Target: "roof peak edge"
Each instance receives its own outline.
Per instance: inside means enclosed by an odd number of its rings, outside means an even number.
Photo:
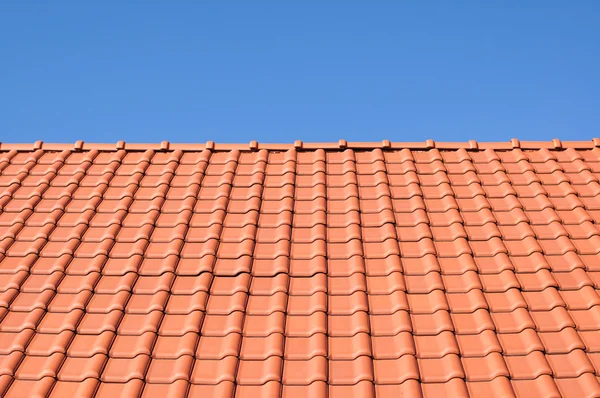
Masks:
[[[480,142],[473,140],[461,142],[437,142],[430,139],[420,142],[406,142],[386,140],[378,142],[353,142],[342,140],[335,142],[305,142],[298,140],[292,143],[260,143],[254,140],[247,144],[235,143],[218,143],[211,141],[204,143],[172,143],[168,141],[163,141],[159,143],[128,143],[122,140],[115,143],[89,143],[79,140],[74,143],[46,143],[39,140],[34,143],[0,143],[0,151],[7,151],[13,150],[22,151],[31,151],[40,150],[57,151],[64,150],[81,151],[94,150],[110,151],[122,150],[141,151],[145,150],[168,151],[180,150],[185,151],[199,151],[203,150],[222,151],[230,150],[251,151],[267,150],[271,151],[302,150],[344,150],[348,149],[365,150],[379,149],[384,150],[399,150],[403,149],[418,150],[430,150],[434,149],[447,150],[481,150],[492,149],[497,150],[526,149],[591,149],[600,146],[600,139],[596,138],[586,141],[562,141],[556,138],[549,141],[522,141],[514,138],[506,142]]]

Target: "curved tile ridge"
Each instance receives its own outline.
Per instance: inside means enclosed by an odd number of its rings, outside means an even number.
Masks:
[[[11,150],[24,151],[41,149],[54,151],[59,150],[83,151],[93,149],[105,151],[109,150],[145,150],[150,149],[160,151],[180,150],[187,151],[197,151],[206,149],[220,151],[238,150],[243,151],[256,151],[262,149],[279,151],[293,149],[301,150],[332,149],[340,150],[349,149],[381,149],[385,150],[396,149],[429,150],[433,149],[450,150],[478,150],[495,149],[500,150],[523,149],[550,149],[554,150],[571,149],[592,149],[600,146],[600,139],[596,138],[588,141],[561,141],[557,139],[549,141],[521,141],[514,139],[509,142],[477,142],[472,140],[467,142],[443,142],[428,140],[421,142],[398,142],[387,140],[379,142],[349,142],[343,139],[336,143],[313,143],[298,141],[291,143],[260,143],[252,140],[249,144],[237,144],[217,143],[210,141],[204,144],[190,143],[176,143],[165,141],[158,143],[128,143],[124,141],[120,141],[115,144],[97,143],[90,143],[79,140],[74,144],[49,143],[38,141],[32,144],[16,143],[0,143],[0,150]]]

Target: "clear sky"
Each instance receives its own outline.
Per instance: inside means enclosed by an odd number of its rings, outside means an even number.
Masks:
[[[350,141],[420,141],[430,138],[440,141],[506,141],[513,137],[523,140],[587,140],[600,135],[600,1],[415,1],[341,1],[337,0],[277,1],[38,1],[4,1],[0,5],[0,142],[73,142],[80,139],[89,142],[159,142],[166,139],[172,142],[250,142],[336,141],[341,138]]]

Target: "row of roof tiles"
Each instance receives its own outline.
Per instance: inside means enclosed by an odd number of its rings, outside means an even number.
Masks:
[[[558,197],[539,195],[528,197],[509,195],[501,197],[488,197],[478,194],[471,197],[442,195],[399,197],[382,196],[375,198],[361,198],[352,195],[342,198],[326,198],[325,194],[307,197],[301,189],[290,196],[282,196],[278,199],[261,199],[257,196],[238,197],[232,198],[218,194],[215,198],[198,197],[190,194],[180,198],[166,198],[158,192],[153,193],[151,198],[144,198],[144,192],[140,192],[138,196],[125,192],[116,193],[116,187],[105,193],[89,193],[83,196],[67,194],[56,197],[50,195],[43,197],[39,190],[19,190],[12,195],[0,196],[0,209],[12,213],[34,209],[45,214],[57,210],[73,212],[78,211],[95,210],[101,213],[108,213],[106,206],[111,205],[116,213],[120,210],[129,210],[132,214],[161,209],[166,213],[189,210],[199,213],[205,213],[226,211],[230,214],[241,214],[252,213],[247,217],[255,217],[259,214],[280,214],[291,219],[293,215],[287,213],[306,214],[324,212],[331,214],[352,214],[359,211],[363,214],[386,212],[404,213],[424,210],[434,213],[454,211],[473,212],[488,210],[503,212],[519,209],[529,212],[543,211],[547,209],[558,211],[600,211],[600,201],[595,197],[580,197],[573,195]]]
[[[19,380],[40,380],[46,377],[52,377],[61,381],[82,382],[89,378],[96,378],[104,382],[124,383],[134,379],[141,379],[151,383],[171,383],[179,379],[188,380],[192,383],[215,385],[227,380],[242,385],[263,385],[271,381],[281,382],[285,385],[309,385],[317,381],[327,382],[332,385],[354,385],[362,381],[369,381],[379,384],[400,384],[410,379],[419,380],[426,383],[444,383],[456,378],[472,381],[491,381],[499,376],[510,377],[514,380],[531,380],[543,375],[552,376],[556,379],[577,378],[585,374],[600,374],[597,370],[600,365],[600,354],[586,354],[583,350],[576,349],[567,354],[544,354],[537,350],[526,355],[506,356],[493,352],[484,357],[464,358],[450,353],[441,358],[420,358],[407,354],[395,359],[373,359],[365,355],[349,360],[338,360],[321,356],[315,356],[308,360],[290,360],[274,355],[261,359],[238,359],[234,354],[218,359],[195,358],[191,355],[185,354],[175,359],[153,358],[145,354],[139,354],[134,357],[108,357],[104,354],[95,354],[89,357],[66,357],[61,353],[39,356],[24,355],[19,352],[14,352],[3,358],[0,376],[11,376]]]
[[[153,164],[147,159],[140,159],[139,163],[122,163],[117,159],[108,164],[94,163],[92,154],[88,160],[71,164],[65,159],[58,159],[51,163],[40,163],[42,159],[29,158],[23,163],[15,163],[1,157],[0,151],[0,169],[5,179],[20,177],[24,173],[40,177],[53,173],[63,176],[74,176],[83,172],[96,177],[108,175],[136,177],[137,173],[152,177],[166,178],[173,175],[191,178],[200,173],[207,176],[208,181],[212,177],[227,176],[234,174],[238,177],[285,181],[290,178],[290,174],[306,178],[326,179],[334,182],[343,178],[349,181],[360,179],[368,181],[385,173],[392,178],[402,177],[425,180],[442,180],[447,183],[462,185],[487,179],[496,174],[501,178],[519,181],[530,179],[534,181],[553,184],[553,180],[566,180],[576,178],[575,174],[580,173],[582,179],[595,180],[600,168],[600,161],[585,161],[578,159],[572,162],[560,162],[532,163],[522,160],[517,163],[501,162],[497,160],[485,163],[477,163],[465,160],[459,163],[444,163],[438,159],[428,163],[409,161],[401,163],[388,163],[383,159],[373,160],[368,163],[358,163],[348,160],[343,163],[326,163],[323,159],[300,164],[291,159],[282,164],[269,163],[265,160],[249,164],[240,163],[234,158],[225,164],[213,163],[212,157],[205,160],[196,159],[192,164],[179,163],[176,159],[166,164]],[[517,174],[525,174],[519,179]]]
[[[155,226],[157,232],[162,227],[176,227],[181,224],[190,228],[207,228],[213,226],[219,231],[223,230],[223,234],[234,233],[241,228],[247,228],[255,231],[257,236],[280,227],[282,231],[290,226],[300,230],[328,227],[327,232],[344,227],[360,228],[362,234],[380,230],[386,235],[396,223],[396,235],[400,240],[409,239],[412,232],[420,236],[427,232],[425,237],[437,239],[443,229],[437,227],[450,227],[454,224],[453,228],[459,229],[462,236],[472,237],[479,227],[495,230],[491,237],[504,237],[512,227],[527,231],[524,236],[539,236],[542,240],[549,236],[555,237],[575,235],[588,237],[596,235],[593,223],[599,212],[576,209],[571,211],[546,209],[539,211],[523,211],[517,208],[504,212],[492,212],[484,208],[475,212],[461,212],[454,209],[438,213],[428,213],[420,209],[404,213],[397,213],[387,210],[376,213],[361,213],[357,211],[350,211],[346,213],[327,213],[323,211],[290,214],[290,210],[280,213],[260,213],[253,211],[246,213],[227,213],[221,210],[203,213],[195,213],[188,209],[175,213],[162,213],[157,210],[151,210],[145,214],[141,213],[128,213],[125,209],[114,211],[111,215],[108,211],[96,213],[91,208],[79,212],[56,209],[49,212],[34,212],[30,209],[24,209],[18,212],[5,212],[0,215],[0,225],[14,229],[6,232],[8,237],[13,237],[16,229],[23,226],[52,228],[46,224],[64,227],[75,227],[83,223],[91,228],[98,227],[132,227]]]
[[[309,396],[338,398],[350,396],[370,397],[393,397],[402,396],[418,398],[439,397],[468,397],[475,396],[498,397],[533,396],[553,398],[568,397],[593,397],[600,394],[599,380],[592,374],[586,373],[577,378],[554,379],[550,376],[544,374],[533,380],[510,380],[502,375],[489,382],[466,382],[459,378],[454,378],[445,383],[424,383],[414,379],[409,379],[400,384],[375,384],[364,380],[352,385],[332,385],[318,380],[308,385],[283,385],[279,382],[271,381],[261,385],[237,385],[231,381],[224,381],[216,385],[191,384],[186,380],[179,379],[171,383],[146,383],[140,379],[133,379],[126,383],[100,383],[96,378],[89,378],[81,382],[56,381],[51,377],[46,377],[40,381],[17,380],[10,386],[11,379],[7,375],[0,378],[0,389],[7,391],[7,398],[30,396],[41,397],[88,396],[101,397],[127,396],[136,397],[209,397],[238,398],[261,396],[292,398]]]
[[[329,315],[320,311],[309,314],[286,315],[282,310],[263,315],[254,314],[245,316],[243,311],[236,311],[226,314],[206,314],[199,310],[189,311],[184,305],[166,314],[159,310],[153,310],[148,313],[125,313],[120,310],[86,313],[78,308],[69,312],[47,312],[40,308],[27,312],[0,310],[2,317],[0,332],[21,332],[27,329],[34,329],[41,333],[59,333],[70,330],[82,334],[99,334],[105,331],[111,331],[123,335],[139,335],[147,331],[164,335],[180,336],[188,332],[195,332],[210,336],[225,336],[231,333],[242,333],[248,336],[265,337],[275,333],[284,333],[289,337],[309,337],[320,332],[337,337],[350,337],[362,332],[377,336],[394,336],[402,332],[409,332],[415,335],[437,335],[445,331],[453,332],[458,335],[480,333],[488,329],[499,333],[518,333],[528,329],[535,329],[540,332],[558,332],[568,327],[575,328],[579,331],[598,331],[600,307],[596,305],[586,309],[568,311],[563,307],[556,307],[549,311],[543,310],[531,311],[521,307],[508,312],[490,312],[484,309],[478,309],[472,312],[451,313],[443,308],[434,312],[412,313],[406,310],[399,310],[391,314],[369,314],[363,310],[347,315]]]
[[[444,275],[454,275],[474,271],[482,275],[491,274],[497,275],[507,270],[514,271],[519,274],[520,283],[530,286],[546,286],[547,274],[543,273],[532,277],[526,275],[543,270],[557,272],[570,272],[580,269],[590,272],[600,271],[597,255],[579,255],[568,251],[565,255],[545,256],[540,253],[519,257],[511,256],[501,253],[491,257],[467,256],[438,258],[432,254],[414,258],[409,257],[389,256],[385,258],[366,258],[355,256],[345,259],[327,259],[320,257],[309,259],[293,259],[283,256],[274,259],[252,260],[248,255],[235,259],[225,259],[212,256],[180,258],[174,254],[165,258],[145,259],[139,254],[128,258],[111,258],[101,255],[94,257],[75,257],[68,255],[57,257],[48,257],[29,254],[23,257],[4,257],[0,262],[0,273],[12,273],[20,271],[29,271],[33,274],[48,274],[59,271],[71,275],[86,275],[93,272],[100,272],[106,275],[124,275],[132,271],[144,276],[155,276],[170,272],[184,276],[195,276],[207,271],[219,276],[235,276],[241,273],[250,273],[254,276],[273,277],[281,273],[286,273],[293,277],[311,277],[321,273],[336,276],[349,276],[355,273],[364,273],[369,276],[385,276],[399,271],[408,276],[426,275],[432,272],[440,272]]]
[[[264,159],[251,164],[241,163],[234,158],[222,165],[216,160],[200,158],[193,164],[181,163],[175,158],[166,164],[154,164],[148,159],[140,159],[140,163],[123,163],[117,158],[107,164],[93,162],[92,156],[84,162],[68,163],[68,159],[57,158],[55,162],[49,163],[31,156],[22,162],[16,157],[10,160],[3,158],[0,151],[0,169],[5,177],[19,176],[25,172],[34,176],[44,176],[50,173],[56,173],[60,175],[75,175],[84,171],[90,176],[101,176],[107,174],[135,176],[140,173],[150,176],[158,177],[170,175],[176,175],[180,177],[190,177],[200,173],[210,177],[227,175],[233,173],[239,176],[249,177],[261,173],[267,178],[283,177],[292,174],[305,177],[316,175],[320,178],[336,179],[349,174],[345,179],[358,178],[366,179],[367,176],[385,173],[391,176],[399,176],[408,175],[413,178],[418,177],[426,179],[439,174],[438,178],[446,178],[448,183],[457,181],[459,186],[461,179],[479,181],[478,174],[486,178],[498,172],[516,179],[515,174],[524,173],[530,178],[539,178],[551,181],[552,175],[556,174],[554,178],[562,178],[566,175],[580,173],[592,179],[600,170],[600,161],[585,161],[580,159],[570,162],[561,162],[551,161],[539,164],[520,159],[519,163],[502,162],[495,160],[485,163],[480,163],[464,160],[459,163],[445,163],[440,160],[424,163],[405,161],[401,163],[386,163],[384,159],[376,159],[368,163],[358,163],[352,160],[347,160],[342,163],[328,163],[324,160],[318,160],[307,163],[299,163],[294,160],[288,160],[284,163],[271,163]]]
[[[20,292],[16,289],[8,289],[0,294],[0,309],[8,309],[12,311],[31,311],[37,308],[48,309],[54,312],[67,312],[76,309],[84,310],[88,313],[107,313],[113,310],[120,310],[129,313],[148,313],[154,310],[163,310],[169,313],[186,313],[195,310],[205,311],[209,314],[225,315],[244,310],[250,315],[267,315],[277,311],[284,311],[291,315],[309,315],[316,312],[326,312],[332,315],[350,315],[362,311],[375,315],[382,314],[389,315],[401,310],[409,311],[414,314],[429,314],[441,310],[448,310],[454,313],[471,313],[480,309],[490,310],[496,312],[511,312],[518,308],[526,308],[533,311],[549,311],[558,307],[564,307],[570,310],[585,310],[600,304],[600,297],[593,286],[583,286],[576,290],[558,290],[552,286],[540,291],[522,291],[513,287],[503,292],[486,293],[476,288],[465,293],[454,293],[436,289],[426,293],[406,293],[398,289],[391,294],[369,295],[363,291],[356,291],[347,295],[329,295],[324,292],[315,292],[310,295],[289,295],[283,292],[278,292],[271,295],[249,295],[244,292],[236,292],[226,295],[209,294],[201,291],[191,294],[177,295],[164,290],[149,294],[128,293],[125,289],[114,293],[94,293],[86,289],[76,293],[56,293],[50,289],[39,292]]]
[[[92,175],[81,173],[70,175],[51,173],[42,176],[25,173],[16,176],[6,175],[0,177],[0,185],[3,197],[19,196],[25,198],[44,195],[58,198],[75,195],[84,198],[102,197],[106,195],[110,198],[117,187],[125,190],[117,198],[128,197],[148,200],[160,197],[171,199],[184,199],[189,196],[212,197],[226,196],[241,197],[263,197],[276,189],[280,190],[279,197],[294,197],[305,200],[321,197],[342,199],[353,197],[364,199],[374,199],[384,196],[400,199],[420,196],[431,198],[448,196],[462,198],[485,195],[491,198],[502,198],[508,196],[527,198],[539,196],[560,197],[579,195],[586,197],[597,189],[598,181],[597,173],[570,173],[536,174],[532,177],[526,173],[507,174],[502,172],[486,175],[482,174],[475,180],[464,174],[452,175],[440,172],[430,175],[403,174],[359,175],[347,173],[341,176],[318,174],[300,176],[289,172],[283,176],[267,176],[255,174],[251,176],[230,175],[208,176],[201,173],[190,176],[147,176],[140,172],[133,176],[120,176],[110,173]],[[592,184],[587,191],[579,186]],[[293,186],[303,195],[296,196]],[[53,188],[45,192],[51,182]]]
[[[423,359],[442,358],[449,354],[459,355],[464,358],[483,358],[494,352],[506,356],[528,355],[536,350],[550,355],[559,354],[569,354],[576,350],[582,350],[591,355],[596,364],[600,353],[599,332],[566,327],[558,331],[537,331],[529,327],[518,332],[500,333],[485,329],[476,334],[456,334],[451,331],[442,331],[438,334],[419,335],[404,331],[394,335],[375,335],[359,332],[351,336],[329,336],[320,332],[309,335],[289,335],[278,332],[262,335],[257,332],[240,334],[235,331],[223,336],[209,334],[200,336],[194,331],[185,330],[178,334],[145,331],[136,335],[117,333],[107,330],[97,334],[82,334],[66,329],[56,333],[42,333],[28,328],[18,332],[1,332],[0,355],[8,355],[14,352],[21,352],[29,356],[41,356],[62,353],[69,357],[90,357],[96,354],[102,354],[116,358],[132,358],[143,354],[159,359],[176,359],[184,355],[191,355],[201,359],[221,359],[227,356],[235,356],[245,360],[260,360],[275,356],[290,360],[310,360],[317,356],[327,357],[333,360],[354,360],[361,356],[368,356],[377,359],[397,359],[405,355],[411,355]]]
[[[541,241],[552,239],[560,241],[562,236],[573,239],[589,239],[600,234],[600,229],[593,223],[588,221],[577,224],[565,224],[553,221],[546,225],[531,224],[523,221],[513,225],[498,224],[490,220],[482,224],[469,224],[457,219],[449,219],[449,224],[419,222],[412,227],[403,227],[388,223],[375,227],[364,226],[354,223],[341,227],[331,227],[318,223],[310,227],[296,227],[283,223],[277,227],[260,227],[253,223],[238,227],[224,227],[218,222],[206,227],[189,226],[184,216],[174,220],[173,224],[165,226],[156,226],[153,218],[146,219],[138,226],[122,226],[116,221],[103,226],[91,226],[83,222],[67,226],[54,224],[49,222],[43,225],[34,225],[16,222],[4,231],[3,238],[34,242],[38,239],[43,239],[53,242],[66,242],[76,239],[92,242],[101,242],[108,239],[117,242],[128,242],[133,243],[141,239],[159,243],[170,242],[177,239],[187,242],[206,242],[212,239],[218,239],[223,243],[240,243],[247,240],[251,240],[258,244],[276,243],[282,241],[301,244],[312,243],[316,241],[326,241],[332,244],[361,240],[366,243],[381,243],[391,239],[403,242],[417,242],[425,238],[431,239],[435,242],[447,242],[463,239],[471,241],[485,241],[494,238],[501,238],[505,241],[512,241],[536,238]],[[194,215],[189,221],[194,224]]]
[[[531,186],[517,195],[503,188],[496,191],[480,192],[475,189],[460,190],[452,189],[429,190],[396,187],[375,189],[366,194],[350,189],[332,189],[327,194],[324,190],[298,187],[292,190],[282,190],[276,195],[276,189],[264,188],[259,186],[246,188],[222,186],[210,188],[170,188],[165,195],[160,189],[127,186],[109,187],[103,186],[98,189],[89,189],[82,187],[63,190],[45,186],[35,187],[22,186],[11,193],[4,191],[0,195],[0,199],[5,211],[14,213],[20,210],[9,204],[12,200],[26,208],[36,207],[40,212],[48,212],[54,209],[76,210],[83,211],[96,208],[103,212],[100,201],[104,199],[114,204],[126,205],[132,200],[140,202],[144,205],[160,207],[166,212],[193,210],[200,212],[227,210],[237,214],[260,210],[266,214],[281,211],[294,211],[300,214],[319,211],[362,211],[367,213],[389,209],[398,212],[407,212],[421,209],[434,212],[458,210],[469,212],[491,209],[498,212],[520,209],[527,211],[541,211],[545,209],[572,210],[579,208],[594,210],[600,208],[598,199],[594,196],[587,196],[588,191],[572,192],[566,190],[560,195],[541,193]],[[133,205],[133,212],[139,205]]]
[[[373,296],[391,294],[397,291],[403,291],[410,294],[429,293],[435,290],[443,290],[448,293],[467,293],[473,290],[480,290],[486,293],[503,293],[515,288],[523,292],[542,291],[551,287],[564,291],[579,290],[586,286],[600,288],[600,270],[592,271],[576,268],[571,271],[561,272],[553,272],[546,269],[540,269],[534,272],[522,273],[507,269],[497,273],[478,273],[472,269],[459,273],[442,274],[438,271],[431,271],[423,275],[411,275],[396,271],[383,275],[366,275],[360,272],[342,275],[318,273],[311,276],[295,277],[282,272],[271,276],[251,276],[245,272],[234,276],[216,276],[208,272],[203,272],[198,275],[178,275],[172,272],[166,272],[155,275],[145,275],[130,271],[117,274],[101,274],[95,271],[84,274],[72,274],[56,271],[46,274],[27,273],[24,269],[13,273],[0,273],[0,292],[15,290],[26,293],[41,293],[49,289],[60,293],[79,293],[83,291],[92,291],[98,293],[116,293],[122,291],[128,291],[137,294],[153,294],[164,290],[174,294],[193,294],[199,292],[205,292],[216,295],[230,295],[240,291],[255,296],[268,296],[278,293],[287,293],[292,296],[300,296],[324,293],[331,295],[348,295],[358,292],[365,292]]]
[[[492,238],[488,241],[468,241],[462,237],[452,241],[434,241],[429,238],[423,238],[417,241],[398,241],[390,238],[383,242],[362,243],[355,239],[348,242],[330,243],[323,240],[316,240],[310,243],[302,243],[280,240],[274,243],[263,243],[248,239],[237,242],[220,242],[216,239],[210,239],[205,242],[185,242],[179,238],[168,242],[150,242],[145,239],[139,239],[134,242],[106,240],[102,241],[81,241],[76,238],[65,241],[47,241],[43,237],[32,240],[15,240],[7,238],[0,248],[0,254],[7,255],[0,262],[14,258],[22,258],[33,255],[49,258],[59,258],[65,256],[106,262],[106,258],[139,264],[144,257],[146,262],[155,260],[166,259],[176,267],[179,255],[182,259],[202,259],[212,266],[215,258],[234,261],[240,259],[239,265],[243,267],[243,258],[253,256],[256,261],[278,260],[286,264],[292,261],[310,261],[312,267],[326,266],[327,259],[334,261],[348,260],[355,257],[386,260],[390,257],[396,258],[401,251],[403,258],[423,258],[430,255],[438,257],[438,262],[442,259],[461,259],[466,262],[463,267],[476,268],[472,255],[481,258],[488,257],[492,258],[508,254],[513,259],[533,262],[541,266],[570,253],[576,263],[571,264],[571,269],[584,265],[575,252],[583,256],[595,256],[600,250],[600,236],[593,236],[587,239],[559,239],[537,240],[529,236],[521,240],[503,241],[499,238]],[[164,271],[172,270],[169,264],[164,264]],[[526,257],[537,255],[531,259]]]
[[[337,143],[305,143],[298,139],[292,144],[260,144],[255,140],[250,141],[249,144],[217,144],[213,141],[208,141],[204,144],[172,144],[168,141],[163,141],[159,144],[128,144],[124,141],[119,141],[115,144],[90,144],[80,140],[76,141],[74,145],[66,144],[45,144],[41,139],[32,144],[14,144],[8,143],[0,144],[1,149],[23,149],[27,148],[52,150],[56,148],[71,148],[75,150],[82,150],[89,147],[123,149],[133,150],[142,148],[146,149],[150,148],[164,150],[192,147],[213,150],[217,148],[222,150],[245,149],[253,150],[264,149],[278,150],[284,148],[308,149],[313,150],[317,149],[376,148],[390,149],[395,148],[430,149],[437,148],[451,149],[455,150],[465,148],[473,150],[491,148],[507,149],[524,148],[551,148],[555,149],[600,147],[600,138],[594,138],[590,141],[569,141],[563,142],[557,138],[547,142],[530,142],[526,141],[522,142],[514,137],[508,142],[479,142],[473,139],[466,142],[453,143],[447,142],[437,143],[432,139],[428,139],[423,142],[395,142],[388,140],[383,140],[379,143],[357,142],[349,142],[341,138]]]

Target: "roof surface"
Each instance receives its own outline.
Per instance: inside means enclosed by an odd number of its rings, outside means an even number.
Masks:
[[[301,397],[512,397],[600,397],[600,147],[600,139],[584,143],[520,143],[514,139],[511,143],[419,144],[339,144],[271,146],[251,145],[103,145],[1,144],[0,149],[0,396],[11,397]]]

